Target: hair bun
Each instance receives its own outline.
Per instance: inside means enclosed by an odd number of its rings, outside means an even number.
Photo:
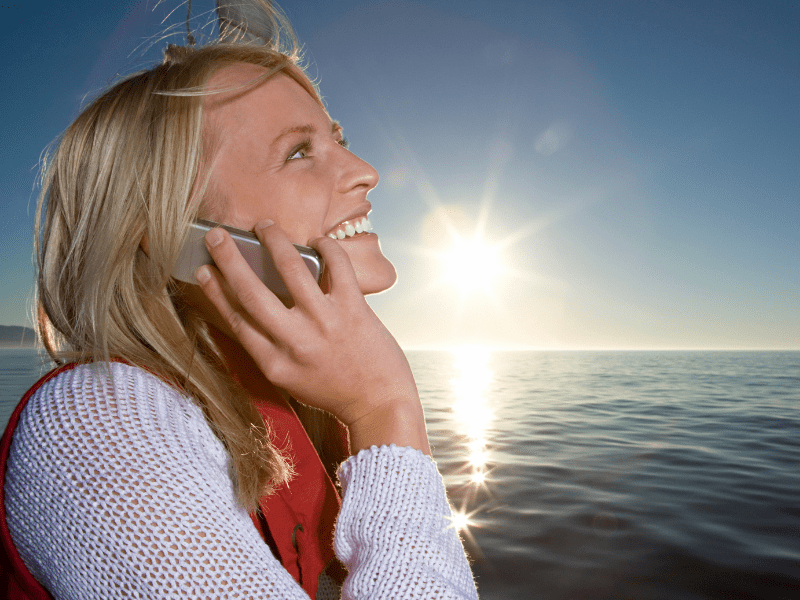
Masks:
[[[164,64],[176,64],[181,62],[187,58],[191,54],[193,50],[191,46],[181,46],[169,43],[164,53]]]

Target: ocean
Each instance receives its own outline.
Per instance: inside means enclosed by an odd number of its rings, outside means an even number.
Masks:
[[[444,478],[473,567],[482,600],[509,599],[649,599],[800,599],[800,352],[760,351],[583,351],[491,352],[475,348],[458,352],[407,352],[425,405],[433,453]],[[44,368],[33,350],[0,350],[0,424],[4,424],[18,399]]]

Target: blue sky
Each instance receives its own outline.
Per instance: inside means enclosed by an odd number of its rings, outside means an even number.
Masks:
[[[331,114],[343,123],[353,150],[378,168],[383,181],[371,195],[375,228],[401,277],[396,287],[370,302],[405,347],[426,347],[468,343],[547,348],[800,348],[800,8],[796,2],[644,1],[479,2],[473,1],[384,2],[287,0],[282,4],[306,48],[312,76],[317,76]],[[169,41],[182,43],[185,4],[161,23],[178,2],[86,2],[11,3],[0,6],[4,119],[0,150],[3,207],[0,324],[26,324],[32,295],[31,237],[35,197],[32,192],[40,152],[117,73],[129,72],[157,61],[166,41],[144,52],[148,39],[174,24],[178,33]],[[457,263],[441,259],[452,245],[448,223],[466,240],[481,230],[486,252],[497,251],[492,267],[470,259],[467,272],[447,278]],[[195,26],[207,21],[214,2],[194,0]]]

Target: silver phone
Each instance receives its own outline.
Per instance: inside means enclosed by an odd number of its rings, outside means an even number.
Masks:
[[[245,260],[265,285],[287,305],[293,304],[291,296],[268,251],[260,242],[254,233],[206,220],[198,220],[191,225],[189,236],[179,255],[172,272],[172,276],[181,281],[197,284],[194,273],[202,265],[215,265],[205,245],[205,235],[213,228],[220,227],[229,232]],[[324,260],[313,248],[294,244],[315,280],[319,283],[324,267]]]

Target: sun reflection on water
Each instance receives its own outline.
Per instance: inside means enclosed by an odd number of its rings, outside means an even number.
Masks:
[[[465,512],[461,511],[455,511],[451,518],[451,526],[457,530],[457,531],[461,531],[467,529],[469,522],[469,516]]]
[[[489,405],[487,393],[495,375],[489,366],[491,353],[488,349],[478,346],[467,346],[453,350],[455,375],[451,382],[454,398],[452,408],[457,434],[463,437],[465,448],[464,471],[462,505],[460,509],[455,511],[451,519],[452,526],[469,536],[469,527],[477,524],[472,517],[481,510],[481,506],[473,507],[472,512],[467,512],[467,505],[476,501],[479,490],[487,493],[492,459],[489,433],[495,416]]]
[[[462,347],[454,351],[457,376],[451,381],[455,395],[455,401],[452,408],[460,428],[459,432],[467,438],[468,462],[472,467],[471,481],[484,482],[489,458],[487,432],[494,418],[494,414],[488,405],[486,394],[494,375],[489,367],[490,351],[481,347]]]

